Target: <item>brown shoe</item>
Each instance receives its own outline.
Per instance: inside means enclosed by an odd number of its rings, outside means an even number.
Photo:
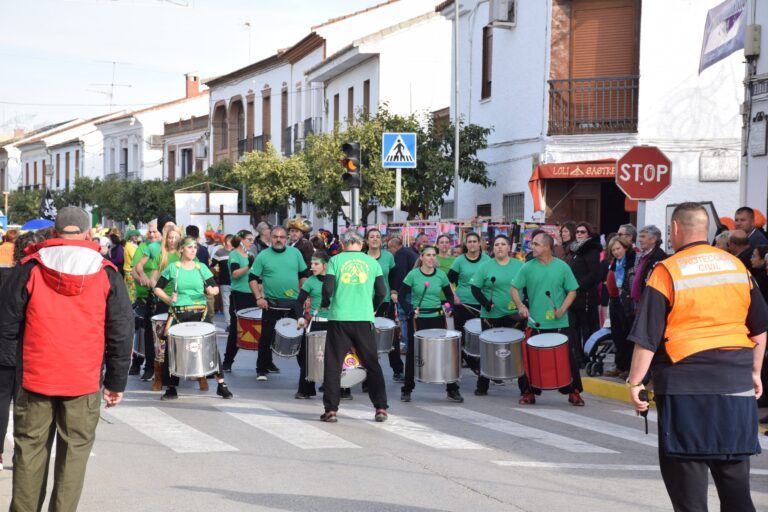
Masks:
[[[152,391],[160,391],[163,389],[162,378],[162,368],[161,363],[155,362],[154,366],[155,366],[154,376],[152,386]]]
[[[200,391],[207,391],[209,390],[209,386],[206,377],[200,377],[198,379]]]

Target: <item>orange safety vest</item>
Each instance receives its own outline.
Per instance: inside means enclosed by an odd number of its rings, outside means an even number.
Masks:
[[[647,284],[661,293],[667,298],[671,306],[665,331],[666,351],[673,363],[699,352],[712,349],[728,349],[753,348],[755,345],[748,336],[746,320],[751,300],[752,281],[749,273],[740,260],[726,252],[705,244],[690,246],[660,262],[651,275]]]

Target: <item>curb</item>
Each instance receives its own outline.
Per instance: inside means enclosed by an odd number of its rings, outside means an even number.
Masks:
[[[619,401],[626,403],[630,403],[629,393],[627,385],[616,381],[605,378],[593,377],[582,377],[582,383],[584,388],[584,392],[594,395]],[[655,405],[651,402],[652,407]],[[653,397],[651,392],[651,398]]]

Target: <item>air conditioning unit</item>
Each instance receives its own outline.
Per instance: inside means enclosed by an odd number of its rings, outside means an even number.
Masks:
[[[195,155],[196,159],[203,159],[207,158],[208,154],[208,149],[207,144],[203,141],[199,141],[195,143]]]
[[[489,25],[493,27],[506,28],[513,28],[516,24],[516,14],[517,0],[490,0],[489,11]]]
[[[163,145],[163,136],[161,135],[150,135],[149,140],[149,145],[154,148],[161,148]]]

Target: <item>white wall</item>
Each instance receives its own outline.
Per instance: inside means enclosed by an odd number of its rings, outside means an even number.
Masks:
[[[373,54],[370,58],[349,70],[340,74],[325,84],[325,96],[327,103],[327,110],[322,113],[324,127],[325,131],[331,131],[336,120],[333,119],[334,113],[334,96],[339,93],[339,123],[340,129],[344,129],[348,124],[348,88],[353,87],[353,97],[354,95],[353,110],[357,116],[357,110],[363,106],[363,82],[370,79],[371,85],[370,109],[374,112],[379,100],[379,57]]]
[[[768,209],[768,155],[760,156],[752,156],[752,152],[747,145],[748,156],[744,158],[743,163],[744,178],[742,182],[741,196],[743,204],[759,209],[765,214]],[[747,0],[750,23],[755,23],[762,26],[760,47],[762,52],[757,59],[755,72],[757,78],[764,82],[768,77],[768,3],[758,0]],[[768,115],[768,94],[763,93],[752,98],[750,117],[754,118],[760,111]],[[745,92],[742,90],[740,97],[744,97]],[[750,132],[754,125],[750,121]],[[736,53],[741,56],[741,51]],[[754,137],[754,132],[749,134]]]

